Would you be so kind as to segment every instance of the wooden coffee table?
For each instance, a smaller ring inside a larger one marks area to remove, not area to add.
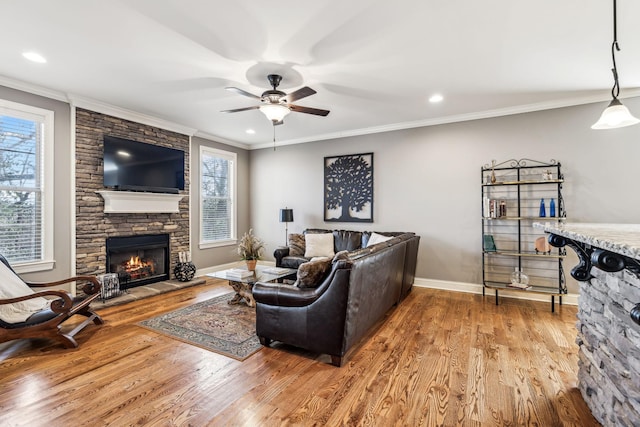
[[[225,270],[209,274],[207,276],[230,281],[229,285],[233,288],[236,293],[233,299],[228,302],[230,304],[246,303],[249,307],[255,307],[255,301],[252,294],[253,285],[257,282],[272,282],[281,281],[286,279],[295,280],[297,273],[296,269],[262,266],[258,265],[252,275],[241,278],[229,275],[229,270]]]

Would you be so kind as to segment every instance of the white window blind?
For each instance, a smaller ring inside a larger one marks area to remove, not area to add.
[[[201,146],[200,153],[200,231],[200,246],[205,247],[228,243],[234,240],[236,235],[235,224],[235,204],[236,154]]]
[[[52,174],[44,173],[47,166],[52,169],[52,160],[44,161],[45,135],[49,134],[46,126],[52,126],[52,120],[45,115],[33,113],[34,108],[25,106],[19,109],[7,108],[7,104],[18,105],[4,101],[0,105],[0,251],[12,264],[31,263],[38,263],[52,258],[52,232],[50,228],[51,208],[44,205],[50,202],[50,192],[45,185],[52,185],[52,182],[47,183],[46,178],[52,179]]]

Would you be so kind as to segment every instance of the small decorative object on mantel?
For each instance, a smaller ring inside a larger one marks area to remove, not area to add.
[[[254,271],[256,267],[257,262],[262,256],[264,249],[264,242],[253,234],[252,228],[243,235],[237,248],[237,252],[241,259],[245,260],[249,271]]]
[[[195,275],[196,269],[195,265],[191,260],[191,256],[190,252],[178,252],[179,261],[174,268],[174,274],[177,280],[182,282],[186,282],[192,280]]]

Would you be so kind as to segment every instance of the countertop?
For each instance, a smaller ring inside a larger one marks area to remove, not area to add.
[[[595,223],[557,223],[533,223],[534,228],[542,229],[546,232],[558,235],[602,249],[632,258],[640,260],[640,224],[617,224]]]

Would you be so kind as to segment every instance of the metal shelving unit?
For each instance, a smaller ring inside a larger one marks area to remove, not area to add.
[[[565,221],[566,217],[562,188],[564,181],[560,163],[555,160],[546,163],[528,159],[512,160],[499,163],[486,164],[481,168],[482,224],[482,242],[483,296],[487,288],[495,291],[496,306],[499,301],[499,290],[505,290],[549,295],[551,299],[551,309],[555,312],[555,296],[562,305],[562,296],[567,293],[563,264],[563,260],[566,255],[566,249],[552,247],[547,243],[545,234],[533,228],[533,222]],[[524,289],[515,286],[512,282],[512,274],[517,269],[528,276],[528,287]],[[544,216],[541,216],[541,205],[544,205]],[[551,203],[552,199],[554,207],[552,212]]]

